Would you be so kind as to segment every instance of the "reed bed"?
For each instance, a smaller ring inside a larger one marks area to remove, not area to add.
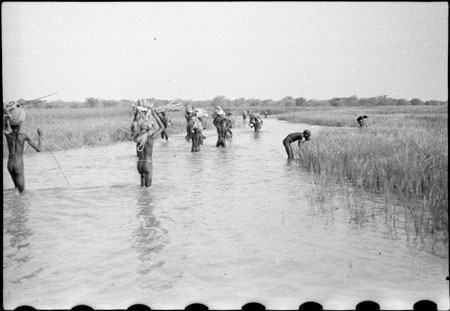
[[[390,123],[395,122],[402,122],[406,118],[424,118],[429,117],[433,118],[437,115],[448,115],[448,106],[387,106],[365,107],[327,107],[305,107],[300,110],[296,110],[280,115],[278,119],[296,123],[302,123],[314,125],[345,127],[359,127],[355,119],[361,115],[368,115],[369,117],[365,122],[370,126],[373,124],[378,124],[385,121],[387,115]]]
[[[298,148],[298,155],[301,165],[315,174],[319,184],[336,183],[343,185],[350,183],[354,186],[377,193],[396,196],[405,202],[410,213],[416,219],[417,231],[424,230],[431,232],[443,232],[447,242],[448,220],[448,113],[431,112],[425,109],[407,113],[400,112],[378,118],[374,118],[377,122],[372,122],[370,127],[360,128],[345,127],[341,128],[325,128],[309,141]],[[333,117],[325,114],[324,119]],[[338,118],[344,116],[344,111]]]

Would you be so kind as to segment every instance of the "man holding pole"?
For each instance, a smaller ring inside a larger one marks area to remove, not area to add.
[[[9,153],[8,158],[7,168],[13,180],[16,189],[21,193],[24,191],[25,187],[23,155],[25,143],[26,142],[38,152],[41,152],[41,138],[42,134],[40,130],[37,130],[38,136],[38,143],[36,146],[25,133],[20,133],[20,128],[21,124],[25,119],[25,111],[12,101],[7,106],[3,108],[3,126],[4,130],[10,128],[11,132],[4,132],[7,141]]]

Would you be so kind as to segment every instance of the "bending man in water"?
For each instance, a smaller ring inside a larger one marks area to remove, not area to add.
[[[37,130],[38,136],[38,145],[35,145],[31,140],[28,135],[24,133],[20,133],[20,124],[15,124],[11,121],[10,125],[12,132],[10,133],[4,133],[7,141],[9,153],[8,157],[7,168],[13,180],[16,189],[18,189],[19,193],[23,192],[25,188],[24,167],[23,155],[25,143],[26,142],[33,148],[38,152],[41,152],[41,138],[42,134],[40,130]]]
[[[137,162],[137,169],[140,175],[141,181],[141,187],[150,187],[152,182],[153,163],[152,162],[153,147],[155,139],[161,132],[164,128],[163,124],[157,113],[153,108],[147,108],[152,111],[150,112],[156,121],[157,125],[156,130],[145,128],[139,132],[139,128],[137,130],[133,122],[132,129],[133,134],[137,132],[139,133],[135,136],[134,140],[137,144],[136,147],[138,159]],[[150,111],[145,112],[149,115]]]
[[[367,125],[365,123],[364,120],[365,119],[369,117],[366,115],[362,116],[360,116],[357,118],[357,122],[361,128]]]
[[[309,141],[311,136],[311,132],[308,130],[304,130],[306,131],[292,133],[286,136],[283,141],[283,144],[287,153],[288,157],[288,159],[294,159],[294,156],[291,145],[292,142],[298,141],[298,145],[300,148],[301,143],[304,141]]]

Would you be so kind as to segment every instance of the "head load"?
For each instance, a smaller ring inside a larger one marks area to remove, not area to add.
[[[218,116],[223,116],[225,115],[225,111],[224,111],[222,106],[218,105],[214,108],[213,116],[214,118]]]
[[[194,114],[195,110],[193,106],[194,105],[189,104],[187,105],[186,105],[185,109],[185,113],[186,115],[190,115]]]
[[[252,113],[249,115],[250,121],[250,123],[261,123],[262,121],[261,115],[258,113]]]
[[[137,105],[131,105],[135,112],[133,121],[131,127],[135,140],[139,137],[145,137],[149,134],[156,130],[156,122],[152,116],[152,110],[159,114],[163,113],[179,111],[183,108],[183,104],[175,102],[171,102],[163,106],[156,107],[152,101],[148,99],[140,99],[137,101]]]
[[[4,117],[7,116],[9,120],[10,125],[19,125],[23,122],[25,121],[26,114],[24,109],[20,107],[20,105],[16,102],[13,101],[6,104],[3,109]]]
[[[133,137],[135,141],[141,140],[147,136],[151,132],[154,127],[154,121],[152,117],[151,111],[153,108],[153,103],[145,99],[137,101],[137,105],[131,105],[135,112],[133,121],[131,125],[131,130],[133,134]]]
[[[204,109],[198,108],[193,107],[191,104],[187,104],[185,108],[185,115],[188,119],[193,116],[195,116],[200,119],[208,117],[208,114]]]
[[[9,132],[10,130],[10,126],[16,126],[20,125],[25,121],[26,115],[25,110],[22,108],[20,106],[17,102],[12,101],[8,103],[3,105],[3,130]]]

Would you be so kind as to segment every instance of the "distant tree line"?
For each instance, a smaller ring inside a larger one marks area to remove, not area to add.
[[[177,102],[185,104],[189,104],[199,107],[213,107],[219,105],[227,107],[268,106],[301,107],[315,107],[330,106],[334,107],[349,106],[395,106],[418,105],[448,105],[447,101],[443,101],[433,100],[423,101],[417,98],[409,100],[405,99],[396,99],[388,97],[386,95],[374,97],[361,98],[354,95],[350,97],[337,97],[327,100],[306,99],[302,97],[296,98],[287,96],[280,100],[265,99],[263,100],[251,98],[251,99],[240,98],[236,99],[229,99],[224,96],[215,96],[212,100],[196,101],[179,99],[173,100],[165,100],[148,98],[158,106],[167,104],[170,102]],[[28,108],[78,108],[111,107],[130,106],[137,101],[123,99],[121,100],[105,100],[91,97],[87,97],[84,102],[66,101],[59,100],[53,101],[36,101]],[[27,102],[19,98],[18,103]]]

